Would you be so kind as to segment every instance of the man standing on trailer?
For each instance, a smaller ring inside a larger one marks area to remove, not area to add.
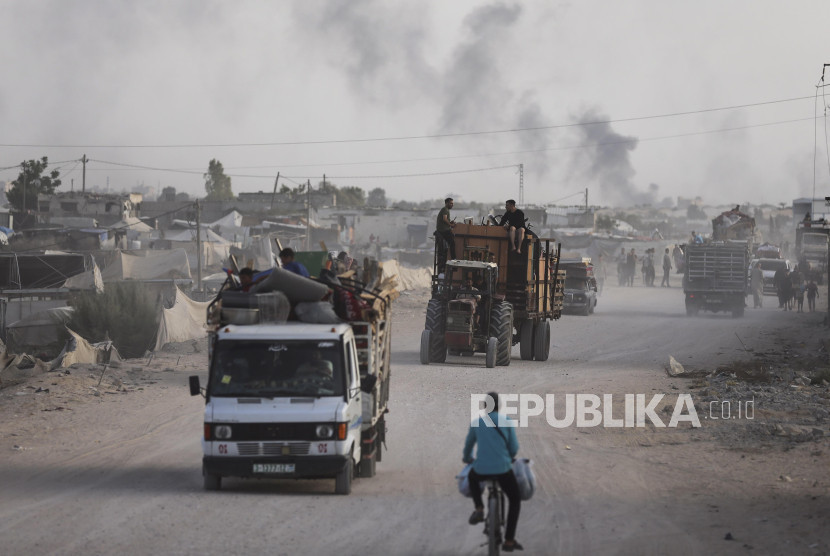
[[[511,199],[506,201],[506,211],[498,224],[508,229],[511,245],[511,251],[515,251],[521,254],[521,247],[526,231],[524,211],[517,209],[515,200]]]
[[[445,198],[445,206],[439,211],[436,226],[436,233],[447,242],[449,248],[450,260],[456,259],[455,243],[454,234],[452,233],[452,229],[456,224],[450,220],[450,210],[454,207],[454,202],[453,198]]]

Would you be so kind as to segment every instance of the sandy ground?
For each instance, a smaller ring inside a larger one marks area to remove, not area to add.
[[[0,536],[3,554],[483,554],[481,527],[466,525],[472,504],[457,493],[453,476],[461,469],[461,450],[470,416],[470,394],[490,391],[562,395],[572,393],[614,394],[616,402],[625,394],[666,394],[657,412],[668,423],[663,407],[685,392],[693,396],[702,427],[656,428],[552,428],[540,416],[518,431],[522,456],[532,458],[539,485],[534,499],[523,504],[517,537],[531,554],[830,554],[830,432],[828,386],[802,378],[828,367],[822,315],[779,311],[770,296],[764,309],[748,309],[744,319],[709,314],[686,318],[680,289],[606,288],[594,316],[566,316],[552,326],[554,346],[548,363],[521,361],[515,346],[511,366],[485,369],[483,357],[450,357],[445,365],[420,366],[417,343],[422,327],[427,292],[404,293],[395,305],[392,397],[388,422],[388,446],[375,478],[356,480],[351,496],[335,496],[333,481],[262,481],[225,479],[221,493],[202,490],[200,439],[204,399],[188,396],[187,375],[206,375],[205,342],[181,344],[147,359],[125,361],[116,367],[87,366],[52,372],[0,391]],[[724,401],[741,402],[754,398],[754,419],[710,419],[707,411],[715,400],[716,416]],[[691,377],[669,377],[665,369],[670,355],[693,372]],[[764,374],[762,380],[746,381],[738,370],[743,363]]]

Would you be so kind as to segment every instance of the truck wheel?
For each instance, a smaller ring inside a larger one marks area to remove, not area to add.
[[[594,313],[596,305],[596,301],[594,301],[590,306],[589,313],[592,314]]]
[[[522,321],[520,331],[520,355],[522,360],[533,360],[533,349],[534,331],[535,325],[533,321],[527,318],[526,320]]]
[[[217,491],[221,489],[221,475],[209,473],[203,470],[203,475],[204,489],[210,491]]]
[[[534,349],[535,359],[538,361],[545,361],[549,358],[550,344],[550,323],[546,321],[537,324],[534,340]]]
[[[351,491],[352,478],[354,470],[354,462],[350,454],[343,470],[338,473],[335,480],[335,494],[348,495]]]
[[[423,365],[428,365],[430,361],[430,356],[431,334],[430,330],[425,329],[422,332],[420,344],[420,351],[419,355],[420,359],[420,363]]]
[[[742,307],[734,307],[732,311],[732,317],[735,318],[739,318],[744,316],[744,308]]]
[[[581,316],[588,316],[590,313],[590,302],[589,300],[586,304],[586,305],[581,314],[583,315]]]
[[[429,362],[440,363],[445,362],[447,353],[444,337],[445,323],[445,312],[442,303],[438,300],[429,300],[426,315],[426,324],[425,328],[430,332],[429,353]]]
[[[497,351],[498,347],[498,340],[494,337],[490,337],[487,343],[485,357],[485,363],[487,368],[494,368],[496,364]]]
[[[498,345],[496,359],[496,364],[500,366],[508,366],[510,363],[510,354],[512,346],[512,335],[513,331],[512,314],[512,305],[506,302],[502,302],[494,305],[491,314],[489,336],[497,338]]]

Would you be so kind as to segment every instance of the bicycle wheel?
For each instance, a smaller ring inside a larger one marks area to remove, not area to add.
[[[498,496],[491,496],[488,500],[488,513],[487,517],[488,533],[488,554],[491,556],[498,556],[500,552],[500,512]]]

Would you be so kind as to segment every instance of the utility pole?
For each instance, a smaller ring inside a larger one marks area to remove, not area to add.
[[[310,179],[307,182],[307,215],[306,238],[306,250],[310,251],[310,229],[311,207],[310,188],[311,190]]]
[[[524,194],[523,171],[523,164],[519,164],[519,205],[523,207],[524,205]]]
[[[82,157],[81,161],[83,165],[82,176],[82,192],[85,192],[85,184],[86,166],[87,160],[85,153]]]
[[[589,209],[588,198],[588,188],[586,188],[585,191],[585,211],[587,215]]]
[[[202,256],[201,239],[200,216],[200,203],[198,198],[196,201],[196,208],[197,248],[197,290],[201,292],[202,272]]]
[[[27,176],[25,167],[23,167],[23,190],[22,188],[23,196],[23,213],[25,216],[26,210],[26,194],[27,180]]]
[[[275,180],[274,188],[271,201],[270,210],[273,210],[274,201],[280,176],[280,172],[278,172],[278,173]]]

